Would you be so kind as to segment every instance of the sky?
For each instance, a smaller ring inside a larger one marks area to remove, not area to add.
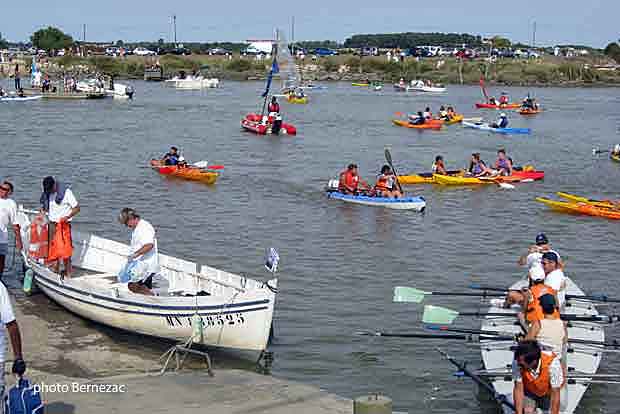
[[[501,35],[515,41],[527,43],[531,42],[533,21],[537,25],[536,45],[577,44],[601,47],[620,38],[617,19],[620,14],[620,0],[591,0],[587,2],[572,0],[521,0],[509,1],[485,0],[437,1],[391,0],[387,3],[377,0],[249,1],[245,0],[213,1],[183,0],[178,3],[167,0],[108,0],[104,2],[88,0],[47,0],[13,1],[7,0],[2,8],[3,19],[0,28],[3,37],[11,41],[27,41],[32,33],[40,28],[52,25],[81,40],[83,25],[86,24],[86,41],[157,41],[160,37],[169,42],[172,38],[171,15],[177,14],[177,40],[202,42],[225,41],[241,42],[250,39],[270,39],[276,26],[291,34],[291,17],[295,15],[295,40],[335,40],[341,42],[354,34],[412,32],[447,32],[479,34],[483,36]]]

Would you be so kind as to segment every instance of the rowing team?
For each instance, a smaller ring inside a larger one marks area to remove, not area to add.
[[[448,105],[447,110],[443,104],[440,108],[437,118],[433,118],[433,115],[430,109],[430,107],[426,107],[424,112],[420,111],[415,115],[408,115],[409,122],[414,125],[421,125],[427,123],[432,120],[435,119],[447,121],[450,121],[456,117],[457,115],[453,107]]]
[[[561,389],[566,386],[568,337],[566,324],[560,317],[560,312],[564,310],[566,299],[566,280],[560,255],[552,249],[544,233],[536,235],[535,245],[529,247],[528,254],[521,257],[519,263],[529,265],[528,278],[528,287],[518,291],[509,291],[503,306],[510,309],[517,304],[520,310],[518,317],[525,335],[519,342],[514,353],[512,373],[514,383],[513,396],[516,413],[534,413],[537,409],[550,410],[550,414],[560,414]]]
[[[381,172],[377,176],[375,186],[371,186],[359,177],[357,165],[352,163],[348,165],[346,170],[342,171],[339,176],[338,185],[338,191],[343,194],[354,195],[362,194],[373,197],[398,198],[404,196],[396,182],[396,176],[390,166],[385,165],[381,168]]]
[[[505,149],[499,149],[497,152],[497,158],[492,168],[487,167],[486,163],[481,158],[480,153],[473,153],[471,156],[470,163],[468,168],[467,175],[472,177],[499,176],[511,176],[514,170],[512,158],[507,157]],[[444,162],[443,156],[439,155],[435,157],[435,161],[432,166],[432,171],[434,174],[447,175],[449,174]]]

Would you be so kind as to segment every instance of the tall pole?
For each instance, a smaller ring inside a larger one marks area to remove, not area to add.
[[[83,24],[83,41],[85,44],[86,36],[86,24]]]
[[[177,47],[177,38],[176,21],[176,15],[173,15],[173,21],[174,39],[174,46]]]
[[[534,21],[533,24],[533,32],[532,43],[532,47],[535,48],[536,46],[536,31],[537,27],[536,25],[536,21]]]

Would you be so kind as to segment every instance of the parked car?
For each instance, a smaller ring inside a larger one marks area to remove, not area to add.
[[[120,55],[120,49],[117,47],[109,47],[105,49],[105,54],[109,56],[116,56]]]
[[[362,47],[361,49],[360,47],[359,54],[361,56],[377,56],[379,55],[379,51],[377,47]]]
[[[413,57],[428,57],[432,56],[431,52],[427,49],[421,48],[415,47],[417,48],[410,48],[409,51],[409,55]]]
[[[65,52],[66,53],[64,49],[63,49],[56,51],[56,56],[63,57],[61,56],[65,56]]]
[[[154,56],[158,54],[154,51],[147,49],[143,47],[138,47],[133,50],[133,54],[140,56]]]
[[[217,47],[215,48],[209,49],[208,52],[211,55],[226,55],[232,53],[232,52],[226,49]]]
[[[189,55],[191,54],[191,50],[184,47],[174,47],[176,48],[164,49],[158,49],[157,54],[162,55],[168,54],[179,55]]]
[[[322,57],[325,56],[331,56],[338,55],[338,53],[336,50],[325,48],[315,48],[312,52],[314,55]]]

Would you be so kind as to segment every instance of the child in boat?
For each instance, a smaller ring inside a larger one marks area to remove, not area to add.
[[[456,115],[454,108],[451,106],[450,105],[447,109],[447,114],[448,120],[453,120]]]
[[[512,175],[513,167],[511,159],[506,157],[506,151],[502,148],[497,151],[498,158],[497,159],[494,166],[495,170],[499,171],[500,175],[507,176]]]
[[[433,174],[447,175],[447,171],[444,163],[443,156],[439,155],[437,155],[431,169]]]
[[[443,105],[440,107],[439,114],[439,119],[445,120],[449,120],[448,113]]]

